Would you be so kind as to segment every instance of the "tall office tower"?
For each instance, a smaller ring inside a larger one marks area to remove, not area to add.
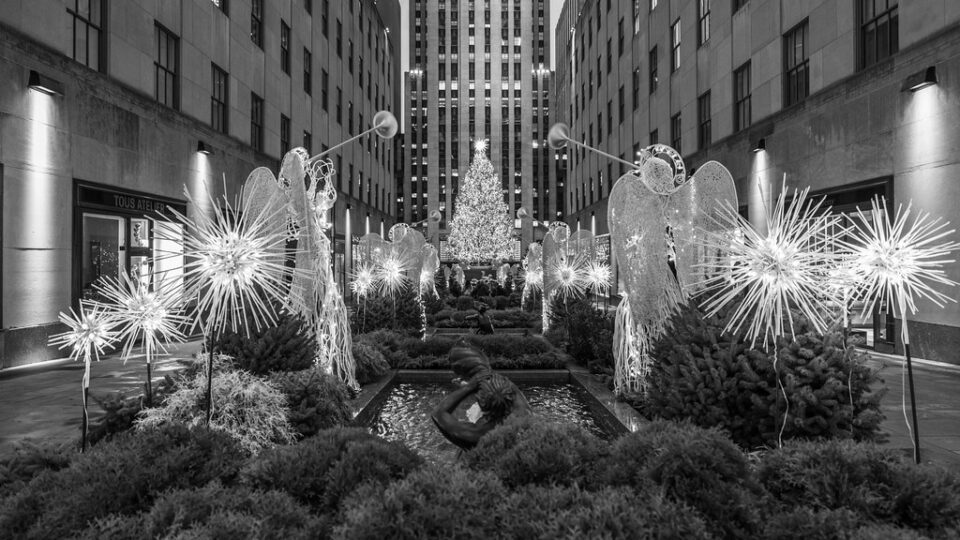
[[[459,181],[469,167],[475,141],[486,140],[489,154],[502,184],[504,198],[512,212],[525,207],[530,217],[517,221],[518,242],[515,254],[518,259],[528,243],[542,235],[542,222],[559,219],[554,198],[558,198],[552,152],[545,143],[549,128],[550,48],[549,0],[410,0],[410,69],[406,78],[405,110],[406,148],[403,219],[410,223],[427,220],[421,231],[439,248],[443,259],[448,222],[452,219]],[[438,209],[442,215],[440,222],[429,222],[429,214]]]

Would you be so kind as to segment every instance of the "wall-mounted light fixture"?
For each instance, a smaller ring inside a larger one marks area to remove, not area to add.
[[[936,71],[936,66],[930,66],[909,76],[908,76],[901,87],[901,91],[908,91],[915,92],[923,88],[939,83]]]
[[[755,153],[760,152],[765,150],[766,148],[765,138],[761,137],[751,147],[751,151]]]
[[[202,140],[198,140],[197,151],[202,154],[209,155],[213,153],[212,148]]]
[[[51,95],[55,95],[64,96],[64,86],[61,82],[41,74],[35,70],[30,70],[28,81],[28,85],[30,89],[45,93]]]

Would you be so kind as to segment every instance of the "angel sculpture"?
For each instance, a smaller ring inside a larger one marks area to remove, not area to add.
[[[566,260],[566,247],[570,234],[569,226],[562,222],[553,222],[549,226],[542,244],[542,257],[541,268],[543,272],[542,289],[542,316],[543,330],[545,331],[549,328],[552,300],[560,285],[557,274],[552,270]]]
[[[346,308],[333,277],[331,262],[331,246],[326,232],[330,226],[326,213],[333,207],[337,197],[336,190],[331,180],[335,170],[329,160],[311,160],[304,148],[294,148],[283,157],[279,177],[274,177],[270,170],[262,167],[256,169],[249,175],[244,188],[244,197],[249,197],[250,208],[256,210],[277,205],[286,208],[287,220],[275,226],[287,228],[290,238],[297,240],[298,246],[295,257],[296,272],[292,281],[286,307],[290,312],[301,316],[316,333],[317,345],[317,363],[328,372],[333,372],[351,388],[358,389],[352,348],[350,326]]]
[[[526,258],[522,261],[523,269],[524,285],[521,297],[521,307],[525,309],[528,297],[533,295],[537,290],[542,290],[543,284],[542,255],[542,245],[536,242],[529,244]]]
[[[702,165],[692,177],[688,177],[683,160],[673,148],[658,144],[647,148],[642,152],[640,168],[622,175],[610,192],[608,218],[613,254],[619,266],[623,299],[617,309],[614,340],[615,372],[615,391],[644,391],[644,379],[649,369],[649,347],[665,332],[670,318],[706,278],[710,272],[701,239],[708,232],[724,228],[718,214],[724,205],[737,209],[737,196],[734,182],[728,170],[718,162],[710,161]]]

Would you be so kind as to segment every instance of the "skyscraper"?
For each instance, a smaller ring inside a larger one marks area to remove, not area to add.
[[[406,154],[403,192],[403,219],[410,223],[426,220],[435,209],[441,212],[441,221],[423,225],[427,238],[442,248],[454,207],[459,181],[468,169],[474,141],[487,140],[488,153],[502,183],[504,198],[512,212],[525,207],[530,218],[518,221],[522,249],[535,238],[535,225],[558,219],[554,198],[558,198],[552,152],[545,143],[549,126],[550,55],[549,0],[410,0],[410,69],[406,76],[405,117]]]

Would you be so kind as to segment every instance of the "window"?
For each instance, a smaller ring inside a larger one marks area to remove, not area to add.
[[[255,94],[251,92],[251,130],[250,143],[253,148],[258,151],[263,151],[263,99]]]
[[[732,4],[733,8],[733,13],[739,12],[738,11],[749,3],[749,0],[733,0]]]
[[[606,55],[606,70],[608,74],[612,71],[612,39],[608,38],[607,42]]]
[[[640,33],[640,0],[633,0],[633,34],[635,35]]]
[[[175,109],[179,108],[178,70],[179,56],[178,52],[179,42],[178,37],[160,25],[156,23],[157,53],[155,64],[155,98],[162,104]]]
[[[674,72],[678,70],[680,66],[680,51],[681,37],[680,18],[671,26],[671,72]]]
[[[252,42],[258,47],[263,48],[263,0],[252,0],[251,9],[251,27],[250,34]]]
[[[281,155],[285,155],[290,149],[290,119],[284,115],[280,115],[280,126],[279,130],[281,151]]]
[[[658,59],[657,48],[655,45],[649,54],[649,93],[651,94],[656,91],[658,84]],[[634,108],[636,108],[637,103],[637,99],[635,99]],[[637,75],[637,81],[639,78]],[[636,90],[635,92],[635,98],[636,96]]]
[[[798,103],[807,97],[809,93],[809,74],[806,44],[808,39],[808,22],[805,20],[784,36],[784,108]]]
[[[708,91],[698,98],[697,106],[698,114],[698,149],[703,149],[710,145],[712,136],[711,129],[711,93]]]
[[[860,68],[866,68],[890,56],[898,51],[898,6],[896,0],[859,0],[860,43]]]
[[[211,107],[211,124],[212,128],[223,133],[227,133],[227,114],[228,78],[227,73],[215,64],[212,64],[212,84]]]
[[[659,143],[659,136],[658,131],[659,130],[655,129],[649,133],[649,145],[654,145]]]
[[[102,53],[105,49],[103,41],[104,37],[102,31],[103,21],[106,11],[106,3],[95,0],[74,0],[72,8],[66,8],[73,18],[73,59],[78,62],[97,71],[101,71],[102,61]]]
[[[624,85],[620,85],[618,92],[618,113],[619,123],[622,124],[625,118],[624,93]]]
[[[321,75],[321,105],[324,111],[328,111],[328,90],[329,76],[327,70],[322,70]]]
[[[303,131],[303,147],[307,152],[308,154],[312,154],[312,134],[308,131]]]
[[[656,8],[658,4],[658,0],[650,0],[650,11],[652,11]]]
[[[624,39],[625,41],[624,32],[624,21],[622,17],[620,17],[618,25],[618,55],[622,56],[624,52]]]
[[[228,14],[228,0],[212,0],[212,3],[221,10],[224,14]]]
[[[312,0],[304,0],[304,8],[307,14],[312,14]]]
[[[698,0],[698,18],[699,22],[698,27],[698,46],[701,46],[710,39],[710,14],[711,0]]]
[[[303,87],[304,91],[307,95],[311,95],[312,91],[312,55],[308,49],[304,48],[303,53],[304,68],[303,75]]]
[[[352,39],[348,41],[348,56],[347,60],[348,66],[348,70],[351,75],[354,71],[354,44]]]
[[[342,58],[342,25],[341,21],[337,18],[336,25],[336,51],[338,58]]]
[[[280,52],[281,68],[283,72],[289,75],[290,73],[290,27],[285,23],[281,21],[280,46],[281,50]]]
[[[734,72],[734,87],[733,91],[734,99],[734,132],[742,130],[751,125],[751,82],[750,69],[751,67],[750,60]]]
[[[682,154],[681,143],[682,131],[681,114],[679,113],[671,117],[671,145],[677,152]]]
[[[341,87],[337,87],[337,93],[336,116],[336,120],[338,124],[342,125],[342,100],[343,96]]]
[[[329,8],[329,0],[321,0],[321,30],[324,37],[328,37],[328,30]]]

